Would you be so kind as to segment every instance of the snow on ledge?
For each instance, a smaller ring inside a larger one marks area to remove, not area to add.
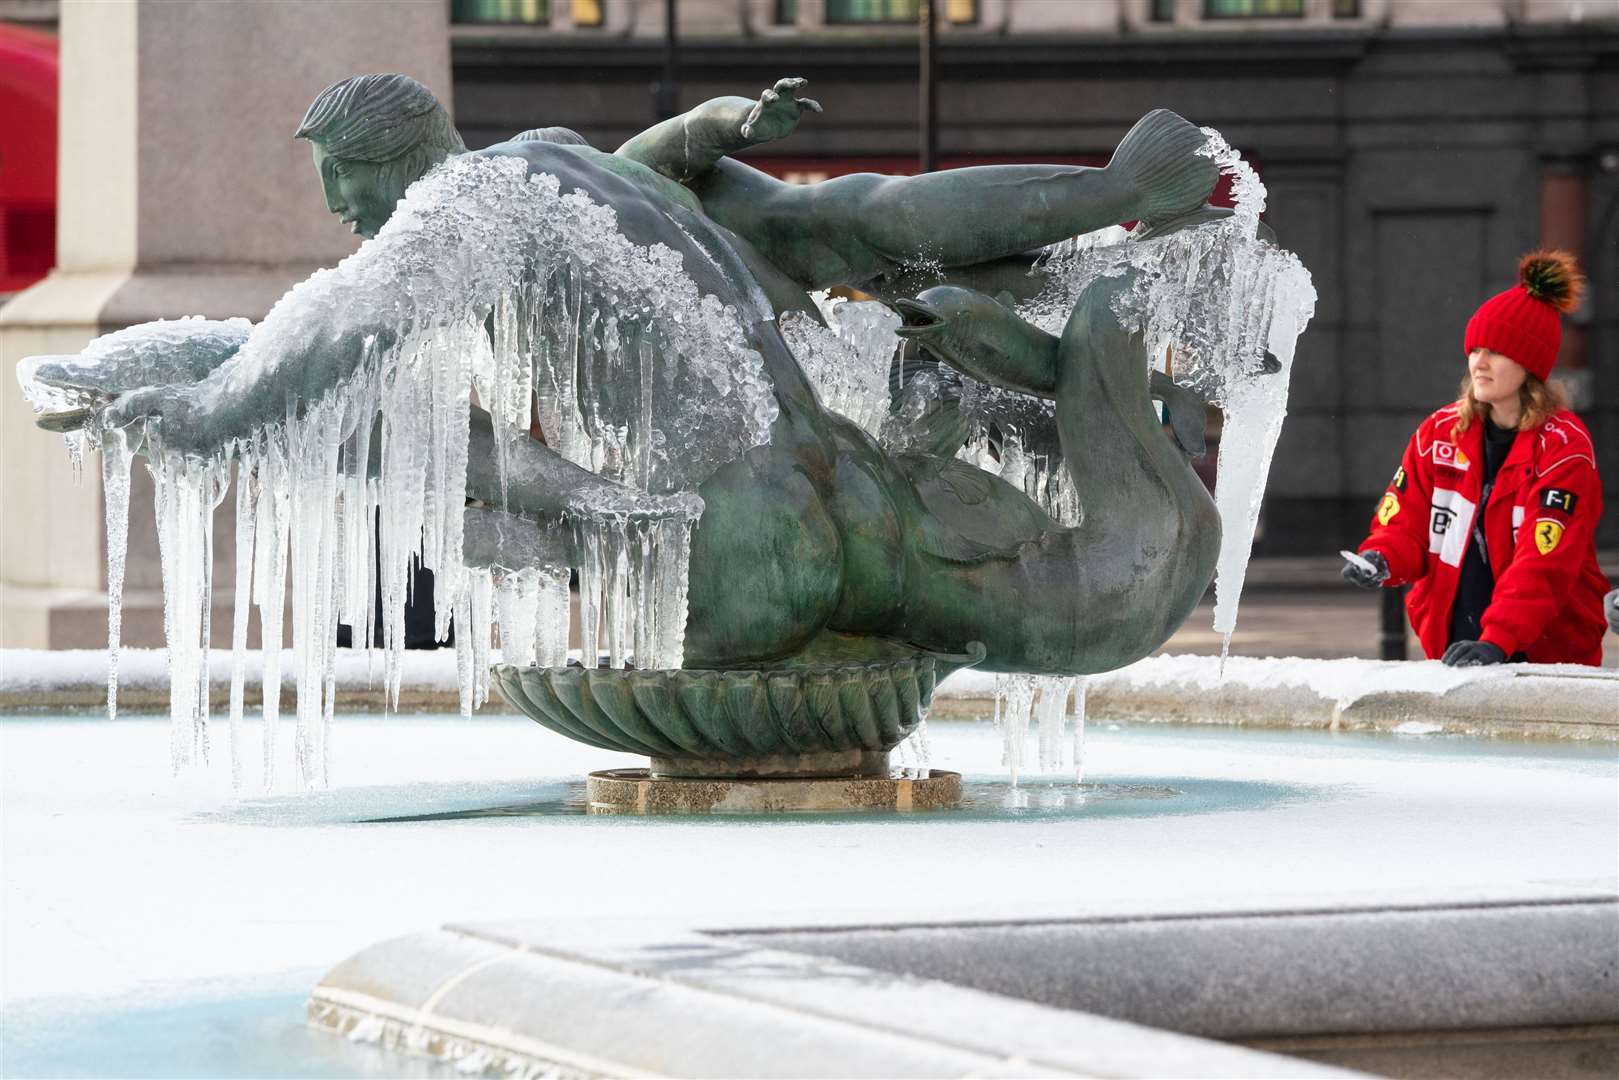
[[[1535,677],[1574,678],[1606,683],[1619,692],[1619,670],[1573,665],[1506,665],[1454,669],[1433,661],[1230,657],[1222,674],[1217,656],[1161,655],[1088,679],[1092,692],[1170,691],[1179,693],[1305,691],[1345,709],[1368,694],[1413,693],[1443,696],[1462,686]],[[99,688],[105,686],[107,658],[104,650],[0,650],[0,696]],[[403,655],[402,690],[459,695],[455,649],[434,650],[408,650]],[[165,649],[123,649],[120,660],[120,689],[166,691],[168,684]],[[337,684],[342,690],[381,689],[383,673],[380,652],[370,661],[364,651],[340,649],[337,654]],[[994,697],[994,674],[970,670],[959,671],[939,685],[936,698],[974,699]],[[209,657],[211,684],[229,686],[232,658],[229,650],[213,649]],[[246,685],[259,686],[263,656],[253,649],[245,655]],[[283,673],[292,670],[292,652],[283,652]]]
[[[0,649],[0,694],[40,693],[105,686],[107,671],[106,650],[52,650]],[[459,694],[455,648],[432,650],[409,650],[402,652],[403,688]],[[126,648],[119,653],[119,690],[168,690],[167,650]],[[383,659],[380,650],[371,657],[364,651],[338,649],[336,664],[337,687],[347,690],[384,686]],[[229,685],[232,671],[232,652],[227,649],[211,649],[208,658],[211,685]],[[259,650],[248,650],[244,657],[245,684],[256,687],[262,682],[263,656]],[[283,687],[293,689],[294,653],[289,649],[282,652]],[[498,662],[498,650],[491,659]]]
[[[1222,673],[1218,656],[1162,655],[1147,658],[1115,671],[1088,678],[1090,690],[1120,692],[1153,690],[1259,692],[1287,689],[1307,691],[1344,709],[1370,694],[1415,693],[1442,696],[1462,686],[1529,677],[1568,677],[1607,682],[1619,692],[1619,670],[1569,664],[1522,664],[1459,668],[1448,667],[1437,661],[1378,661],[1354,658],[1330,659],[1229,657]],[[995,675],[968,669],[950,676],[935,692],[937,698],[993,698]]]

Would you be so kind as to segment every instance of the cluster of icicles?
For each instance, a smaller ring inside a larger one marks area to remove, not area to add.
[[[1232,216],[1155,237],[1112,226],[1050,247],[1037,266],[1046,283],[1034,298],[1014,306],[1021,318],[1059,336],[1083,291],[1099,278],[1135,273],[1134,285],[1115,298],[1115,309],[1127,328],[1142,331],[1150,363],[1220,408],[1224,415],[1217,467],[1216,502],[1223,525],[1215,582],[1214,628],[1223,635],[1222,657],[1228,651],[1274,449],[1281,430],[1297,341],[1313,315],[1316,293],[1309,273],[1294,254],[1259,237],[1267,193],[1256,173],[1216,130],[1206,128],[1205,152],[1232,181]],[[1062,456],[1051,402],[984,384],[951,370],[922,371],[914,385],[900,386],[885,444],[903,448],[910,440],[900,426],[906,418],[921,419],[930,403],[945,394],[956,396],[968,436],[957,456],[1014,484],[1061,524],[1078,525],[1083,514]],[[1005,740],[1004,759],[1014,781],[1029,761],[1023,745],[1033,717],[1038,730],[1040,770],[1062,771],[1063,724],[1072,725],[1073,770],[1081,772],[1084,682],[1065,678],[1010,675],[997,677],[996,716]]]
[[[1229,647],[1270,466],[1283,421],[1297,341],[1312,317],[1317,296],[1310,274],[1294,254],[1258,236],[1268,193],[1256,173],[1216,130],[1205,128],[1205,152],[1233,180],[1231,217],[1159,236],[1135,237],[1121,229],[1106,230],[1053,248],[1041,262],[1050,284],[1019,313],[1049,332],[1058,333],[1082,290],[1098,277],[1138,271],[1134,284],[1115,299],[1115,308],[1127,327],[1142,332],[1152,364],[1223,410],[1215,496],[1224,529],[1215,580],[1214,629],[1224,635],[1223,656]]]
[[[1083,782],[1086,684],[1086,677],[1003,674],[996,676],[995,722],[1003,736],[1003,760],[1014,788],[1025,773],[1036,771],[1049,775],[1069,772],[1077,784]],[[1036,732],[1037,754],[1032,762],[1027,755],[1027,740],[1032,722]]]
[[[295,351],[304,325],[374,324],[378,312],[408,329],[386,343],[368,337],[359,364],[315,399],[203,458],[165,447],[160,423],[138,431],[155,482],[176,769],[208,753],[210,601],[213,587],[213,514],[235,477],[236,567],[230,706],[232,768],[239,784],[245,768],[241,734],[249,609],[258,607],[263,656],[264,783],[273,784],[280,703],[284,600],[290,590],[297,721],[294,736],[300,785],[325,783],[339,623],[352,628],[354,646],[381,652],[383,686],[397,705],[413,561],[435,573],[435,630],[442,640],[454,625],[463,712],[487,697],[492,626],[497,626],[505,662],[564,665],[570,636],[570,573],[579,578],[579,638],[586,658],[603,649],[613,666],[681,666],[690,534],[702,504],[693,496],[656,516],[636,515],[638,493],[688,491],[717,464],[766,441],[776,410],[759,356],[746,346],[738,313],[699,291],[671,249],[632,245],[617,229],[614,213],[577,193],[560,197],[553,177],[528,177],[519,162],[462,159],[418,182],[382,233],[335,269],[319,273],[282,299],[234,357],[194,393],[228,393],[230,384],[277,378],[278,356]],[[532,395],[547,446],[623,488],[624,496],[596,508],[583,502],[549,528],[565,530],[568,560],[504,566],[497,552],[467,565],[462,546],[472,389],[492,413],[503,496],[509,448],[530,429]],[[122,431],[101,434],[107,512],[110,655],[108,709],[114,711],[132,443]]]

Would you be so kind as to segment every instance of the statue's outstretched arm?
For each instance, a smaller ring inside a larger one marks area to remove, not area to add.
[[[669,178],[684,183],[706,173],[721,158],[755,145],[791,135],[805,111],[821,112],[819,103],[795,95],[808,81],[801,78],[783,78],[756,101],[740,97],[715,98],[683,114],[664,121],[630,139],[615,152],[651,168]]]
[[[808,289],[844,284],[892,294],[884,284],[917,269],[941,272],[1011,258],[1060,240],[1132,220],[1164,221],[1202,207],[1220,177],[1202,130],[1168,110],[1154,110],[1128,131],[1105,168],[1053,165],[1000,165],[953,169],[915,176],[853,174],[803,186],[760,181],[758,173],[735,162],[722,163],[696,188],[710,217],[753,241],[790,276]]]
[[[376,316],[362,314],[363,305],[348,305],[324,307],[322,317],[309,317],[316,307],[301,307],[302,320],[262,324],[238,353],[197,383],[149,387],[125,393],[105,409],[103,427],[126,427],[142,421],[166,448],[208,454],[264,425],[286,419],[290,402],[315,402],[354,374],[369,348],[389,348],[397,338],[397,329]]]

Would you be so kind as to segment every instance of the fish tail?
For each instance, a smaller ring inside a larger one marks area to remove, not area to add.
[[[1195,210],[1204,205],[1218,181],[1219,170],[1213,159],[1203,151],[1208,141],[1203,131],[1170,110],[1156,109],[1141,118],[1122,139],[1108,165],[1110,171],[1117,170],[1140,191],[1140,218],[1150,222],[1163,221]]]

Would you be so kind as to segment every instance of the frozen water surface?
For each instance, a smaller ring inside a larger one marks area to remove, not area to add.
[[[0,974],[5,1000],[85,993],[124,994],[175,981],[247,976],[329,965],[371,942],[456,920],[665,918],[699,928],[838,921],[1018,917],[1351,902],[1373,895],[1453,897],[1619,888],[1619,807],[1613,798],[1619,755],[1612,746],[1486,742],[1456,738],[1094,726],[1087,732],[1087,784],[1027,777],[1014,794],[1001,767],[1002,738],[990,724],[932,723],[932,764],[974,776],[970,807],[937,815],[654,819],[586,816],[579,807],[584,772],[641,762],[570,742],[520,718],[348,717],[333,754],[330,790],[262,797],[233,797],[228,755],[171,779],[161,718],[8,718],[0,722],[5,933]],[[284,766],[297,748],[283,739]]]

